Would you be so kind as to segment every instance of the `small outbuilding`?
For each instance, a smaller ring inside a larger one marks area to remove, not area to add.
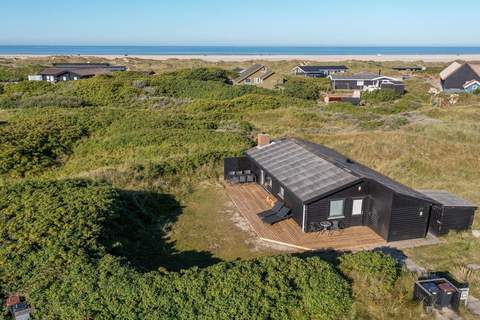
[[[473,225],[474,216],[477,206],[461,198],[446,191],[432,190],[421,190],[422,193],[440,203],[432,206],[429,228],[430,232],[436,235],[443,235],[452,230],[459,231],[468,229]]]

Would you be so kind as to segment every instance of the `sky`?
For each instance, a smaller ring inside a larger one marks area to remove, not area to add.
[[[218,45],[259,46],[480,46],[478,31],[480,0],[464,0],[460,2],[448,0],[297,0],[99,0],[0,0],[0,45],[36,44],[41,45]]]

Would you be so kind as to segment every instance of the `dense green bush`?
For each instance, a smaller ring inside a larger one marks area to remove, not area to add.
[[[196,68],[192,69],[184,69],[174,72],[168,73],[169,76],[173,76],[177,78],[181,78],[189,80],[210,81],[218,81],[226,83],[229,83],[229,76],[232,76],[232,74],[223,69],[217,68]]]
[[[292,97],[304,99],[316,100],[320,98],[322,93],[327,91],[330,87],[330,83],[329,79],[323,78],[308,78],[292,77],[288,77],[284,84],[284,94]]]
[[[478,89],[474,90],[473,94],[478,95],[480,95],[480,88],[476,88]]]
[[[73,96],[66,96],[60,95],[48,94],[46,95],[29,97],[23,99],[18,102],[18,107],[28,108],[29,107],[62,107],[67,108],[82,107],[86,105],[86,102],[80,98]]]
[[[340,270],[356,281],[365,281],[370,284],[375,283],[380,283],[385,286],[390,287],[393,285],[400,275],[399,269],[395,259],[380,252],[372,252],[364,251],[356,253],[343,255],[340,259]]]
[[[363,92],[361,97],[362,101],[370,104],[371,103],[376,103],[393,101],[399,98],[401,96],[392,89],[380,89],[382,90],[367,91]]]
[[[140,273],[123,264],[121,260],[108,254],[104,239],[107,233],[115,237],[122,226],[125,232],[134,230],[141,216],[133,220],[124,216],[133,211],[119,192],[106,185],[79,180],[60,181],[26,181],[0,187],[0,233],[4,241],[0,250],[0,280],[3,293],[17,291],[27,294],[36,311],[37,318],[79,319],[92,318],[121,319],[139,318],[146,319],[263,319],[267,318],[280,319],[335,319],[350,312],[352,301],[349,284],[330,265],[316,257],[303,259],[287,256],[282,256],[219,264],[202,269],[194,268],[178,273]],[[112,229],[112,222],[117,225]],[[145,223],[153,223],[147,219]]]
[[[10,122],[4,125],[0,126],[0,174],[10,174],[16,176],[23,176],[28,173],[34,173],[45,168],[59,163],[63,157],[69,154],[75,142],[88,134],[88,128],[73,118],[62,118],[52,119],[45,118],[41,119],[24,119],[21,121]]]

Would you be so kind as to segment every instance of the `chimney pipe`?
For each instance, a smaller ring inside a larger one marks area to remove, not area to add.
[[[270,138],[268,134],[261,133],[260,135],[259,133],[257,139],[258,143],[258,147],[262,147],[270,144]]]

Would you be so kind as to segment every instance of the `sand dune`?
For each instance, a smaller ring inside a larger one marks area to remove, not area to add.
[[[480,54],[469,54],[465,55],[128,55],[129,58],[134,58],[156,60],[178,59],[183,60],[197,59],[214,62],[223,61],[239,61],[262,60],[272,61],[289,60],[305,60],[331,62],[338,61],[356,60],[367,61],[402,61],[447,62],[453,61],[458,59],[468,61],[480,61]],[[1,58],[18,58],[47,57],[51,55],[8,54],[10,55],[0,55]],[[127,56],[121,55],[82,55],[82,57],[97,57],[111,59],[125,58]],[[72,55],[72,57],[77,57],[80,55]]]

